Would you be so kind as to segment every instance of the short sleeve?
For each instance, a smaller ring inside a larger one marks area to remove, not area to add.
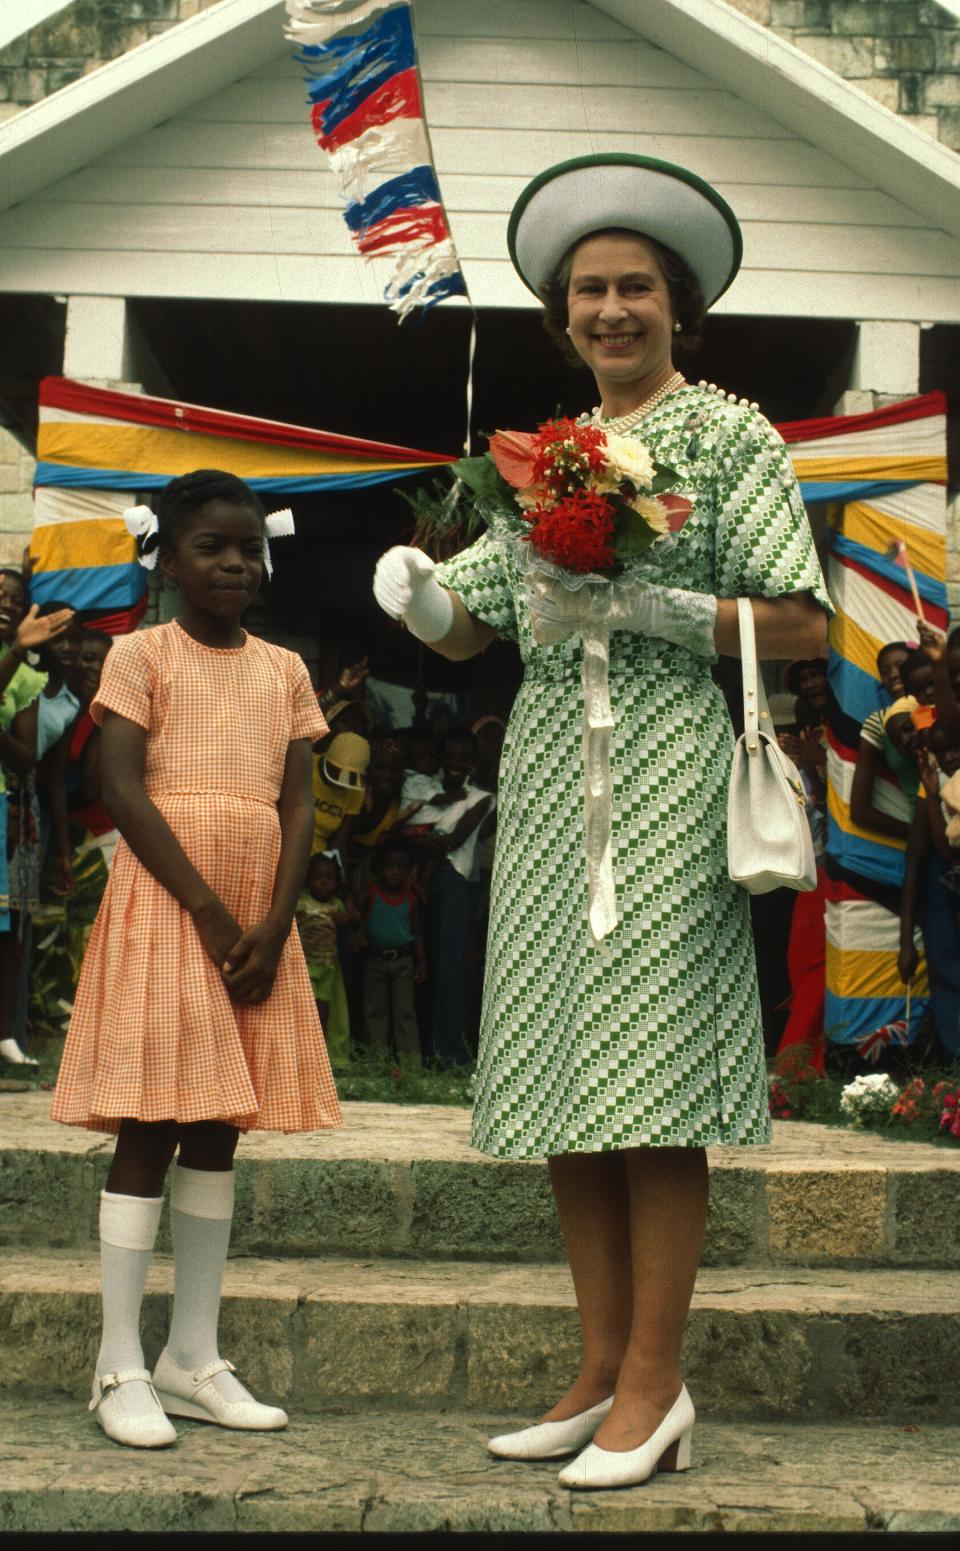
[[[715,583],[719,597],[759,596],[769,598],[808,591],[829,614],[833,613],[798,483],[786,445],[775,428],[760,416],[735,417],[717,449],[718,468],[713,480],[717,520],[715,546]]]
[[[6,686],[6,690],[0,697],[4,706],[0,717],[0,726],[8,728],[18,714],[37,701],[48,680],[48,674],[33,669],[29,664],[21,664],[16,670]]]
[[[882,750],[884,745],[884,731],[881,710],[876,710],[868,715],[861,726],[860,740],[869,744],[878,750]]]
[[[312,686],[306,666],[299,654],[292,654],[291,685],[291,715],[289,736],[291,741],[307,737],[314,744],[328,732],[328,725],[319,707],[316,694]]]
[[[151,723],[151,710],[156,684],[156,657],[147,640],[150,631],[130,634],[116,641],[105,657],[98,691],[89,708],[92,719],[101,726],[106,711],[112,711],[149,731]]]
[[[486,622],[499,634],[515,641],[518,637],[516,610],[503,550],[491,534],[487,533],[467,549],[439,565],[434,574],[439,584],[456,593],[470,614]]]

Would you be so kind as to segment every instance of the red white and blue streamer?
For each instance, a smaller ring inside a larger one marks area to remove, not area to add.
[[[298,45],[297,58],[305,68],[313,127],[320,147],[329,155],[346,201],[345,219],[357,249],[365,259],[392,259],[392,269],[383,297],[401,319],[419,307],[424,313],[447,296],[468,296],[435,173],[423,105],[410,0],[287,0],[287,37]]]

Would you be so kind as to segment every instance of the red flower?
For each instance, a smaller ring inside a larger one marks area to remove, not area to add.
[[[524,515],[531,524],[529,540],[540,553],[558,565],[580,573],[610,568],[615,562],[613,544],[615,529],[613,514],[609,503],[605,497],[595,492],[576,490],[560,499],[549,509],[535,508]]]
[[[583,426],[568,417],[543,423],[533,441],[534,461],[532,483],[545,484],[557,495],[579,487],[592,471],[602,472],[606,465],[606,437],[599,427]]]
[[[524,489],[532,483],[534,478],[535,448],[538,439],[531,433],[506,431],[497,433],[489,439],[490,456],[500,474],[515,488]]]
[[[681,530],[693,509],[692,502],[685,497],[668,493],[660,493],[657,498],[667,510],[668,514],[667,525],[670,532],[675,533]]]

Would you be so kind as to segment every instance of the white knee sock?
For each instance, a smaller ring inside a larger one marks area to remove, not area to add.
[[[175,1295],[172,1321],[167,1343],[168,1354],[181,1367],[196,1370],[219,1357],[217,1333],[222,1282],[230,1235],[234,1204],[234,1171],[209,1171],[186,1168],[177,1163],[171,1171],[171,1222],[175,1261]],[[229,1373],[220,1373],[214,1382],[227,1399],[247,1398],[242,1386]]]
[[[142,1198],[103,1191],[101,1195],[100,1223],[101,1270],[103,1305],[103,1335],[95,1369],[98,1375],[143,1367],[143,1354],[140,1339],[140,1315],[145,1284],[163,1204],[163,1198]],[[145,1383],[131,1383],[116,1393],[129,1413],[156,1408]]]

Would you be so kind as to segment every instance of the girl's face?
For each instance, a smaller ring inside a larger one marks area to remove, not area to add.
[[[934,703],[935,694],[934,689],[934,670],[931,662],[914,668],[907,678],[904,684],[904,692],[915,697],[921,705],[929,705]]]
[[[378,756],[371,761],[368,776],[368,786],[376,796],[385,799],[391,799],[399,795],[403,782],[404,769],[402,764],[398,759],[386,756]]]
[[[326,902],[333,898],[337,891],[339,876],[336,868],[328,859],[311,865],[309,876],[309,887],[312,897],[321,902]]]
[[[935,757],[940,768],[948,777],[955,773],[960,767],[960,747],[949,746],[942,729],[936,724],[928,730],[926,737],[927,747]]]
[[[881,682],[888,695],[893,699],[899,698],[905,693],[900,672],[901,665],[906,660],[907,652],[899,647],[883,654],[878,665],[878,669]]]
[[[26,595],[22,582],[16,578],[0,572],[0,641],[12,641],[26,610]]]
[[[225,623],[236,620],[255,598],[261,582],[263,563],[263,522],[258,512],[251,507],[231,503],[218,498],[204,504],[175,533],[172,547],[161,552],[160,563],[164,572],[176,582],[185,601],[200,612]]]
[[[89,704],[98,691],[104,661],[109,649],[106,643],[96,638],[80,638],[77,657],[69,678],[69,686],[84,704]]]
[[[885,729],[894,745],[902,755],[909,758],[914,755],[919,745],[919,736],[911,717],[908,713],[900,713],[889,719]]]
[[[397,892],[405,886],[409,876],[409,862],[405,855],[399,852],[390,851],[384,855],[381,864],[381,875],[384,886],[391,892]]]
[[[50,640],[45,644],[43,652],[63,675],[67,675],[77,662],[81,643],[79,631],[69,628],[60,635]]]

